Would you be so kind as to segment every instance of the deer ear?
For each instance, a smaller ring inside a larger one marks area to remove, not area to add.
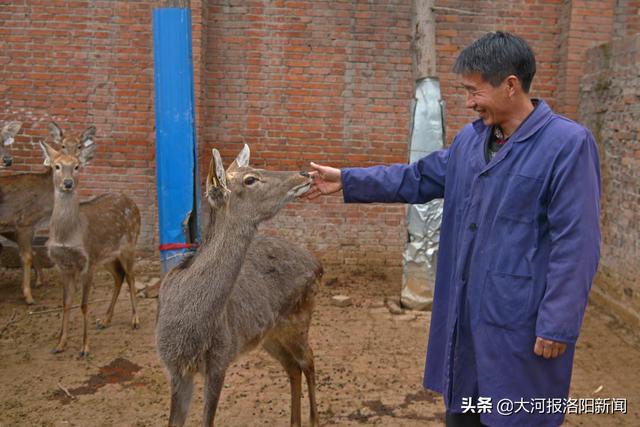
[[[227,187],[226,176],[219,151],[213,148],[212,152],[213,156],[210,162],[208,174],[206,182],[206,194],[208,201],[212,208],[218,208],[224,201],[229,191]]]
[[[20,129],[22,125],[20,122],[15,121],[9,123],[4,126],[0,132],[3,145],[11,145],[14,141],[13,137],[17,134]]]
[[[89,145],[84,147],[80,152],[78,156],[78,158],[83,166],[85,166],[95,157],[96,147],[96,146],[93,142]]]
[[[95,126],[89,126],[83,133],[80,138],[80,142],[82,143],[85,148],[95,143],[94,139],[97,131]]]
[[[47,144],[43,142],[39,142],[40,146],[43,151],[45,157],[44,164],[46,166],[50,167],[53,159],[55,159],[59,154],[57,151]]]
[[[242,167],[246,167],[249,165],[250,155],[250,150],[248,145],[244,143],[244,147],[230,166],[228,171],[232,171],[238,168]]]
[[[211,163],[209,174],[214,178],[213,182],[215,182],[217,186],[222,188],[227,189],[226,175],[222,161],[220,153],[217,149],[213,149],[212,152],[212,165]]]
[[[84,166],[90,162],[94,158],[96,150],[96,145],[94,140],[96,132],[96,126],[90,126],[83,132],[80,138],[81,147],[79,152],[78,157],[82,165]]]
[[[51,121],[49,124],[50,135],[55,143],[60,144],[62,140],[63,136],[63,132],[60,128],[55,122]]]

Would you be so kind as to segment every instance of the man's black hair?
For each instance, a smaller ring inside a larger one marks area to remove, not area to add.
[[[462,50],[455,63],[453,71],[458,74],[478,73],[493,86],[497,87],[509,75],[517,76],[525,93],[528,93],[536,70],[535,57],[533,51],[523,39],[509,32],[496,31],[484,35]]]

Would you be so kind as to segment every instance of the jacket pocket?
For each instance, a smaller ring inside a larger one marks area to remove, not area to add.
[[[487,274],[483,293],[482,316],[483,320],[487,323],[498,327],[512,330],[517,328],[522,325],[527,318],[533,286],[533,280],[531,276],[521,276],[502,273],[497,273],[489,271]]]
[[[541,180],[534,178],[516,174],[509,174],[506,190],[501,202],[498,207],[497,216],[523,222],[531,222],[535,219],[535,215],[537,211],[538,199],[542,184]]]

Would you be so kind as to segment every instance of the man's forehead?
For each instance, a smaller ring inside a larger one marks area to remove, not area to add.
[[[466,73],[460,75],[460,82],[463,86],[468,87],[478,87],[488,83],[482,76],[480,73]]]

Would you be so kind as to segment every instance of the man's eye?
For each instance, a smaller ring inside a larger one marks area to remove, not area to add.
[[[249,176],[244,178],[244,184],[247,185],[251,185],[258,181],[257,177]]]

